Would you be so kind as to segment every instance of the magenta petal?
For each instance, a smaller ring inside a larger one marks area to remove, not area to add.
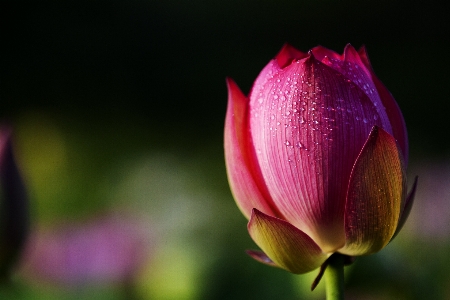
[[[285,44],[275,58],[280,68],[283,68],[287,66],[292,63],[293,60],[297,60],[302,59],[308,56],[308,54],[300,51],[288,44]]]
[[[371,77],[371,71],[366,66],[355,49],[349,44],[345,48],[342,60],[328,57],[321,62],[337,71],[349,81],[353,82],[371,101],[375,111],[369,115],[359,116],[364,118],[365,122],[371,126],[375,125],[379,126],[388,132],[392,134],[391,122],[388,115],[385,111],[381,97],[377,92],[377,88]]]
[[[248,229],[251,236],[255,242],[264,252],[269,259],[278,266],[295,274],[306,273],[317,268],[327,259],[328,255],[322,252],[319,246],[306,234],[291,224],[283,220],[269,216],[253,208],[252,216],[248,224]],[[254,257],[261,259],[261,255],[251,255]]]
[[[330,59],[330,58],[338,60],[342,60],[342,56],[333,51],[322,46],[317,46],[312,49],[311,50],[315,58],[322,62],[326,59]]]
[[[233,80],[227,79],[229,98],[225,124],[224,143],[228,179],[231,187],[232,192],[238,206],[246,217],[249,219],[253,208],[257,206],[260,210],[273,215],[278,215],[268,204],[252,174],[251,169],[246,137],[246,119],[248,100],[242,93],[239,88]]]
[[[365,255],[375,253],[384,247],[390,240],[396,230],[402,208],[404,204],[406,180],[402,154],[394,138],[382,129],[374,127],[355,163],[349,182],[345,214],[346,246],[338,252],[352,256]]]
[[[344,61],[347,62],[354,64],[363,70],[367,76],[369,80],[371,75],[370,72],[370,68],[367,68],[366,64],[363,62],[358,52],[351,44],[347,44],[344,50]]]

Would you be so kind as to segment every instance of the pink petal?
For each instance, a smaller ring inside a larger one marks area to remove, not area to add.
[[[401,152],[394,138],[384,130],[375,126],[369,136],[357,159],[353,168],[349,183],[345,211],[346,246],[338,252],[352,256],[372,254],[382,249],[391,239],[397,227],[405,196],[406,184],[405,171]]]
[[[279,214],[276,209],[272,209],[270,202],[270,196],[264,194],[264,187],[259,187],[254,175],[255,171],[252,172],[250,153],[247,137],[248,133],[247,126],[247,121],[248,99],[242,93],[239,88],[233,80],[227,79],[228,90],[229,94],[228,105],[225,124],[224,140],[225,156],[228,178],[232,192],[238,206],[245,216],[249,219],[251,214],[251,210],[255,207],[271,215],[278,216]]]
[[[284,220],[269,216],[255,209],[254,209],[248,225],[248,229],[251,236],[255,242],[265,253],[273,263],[282,268],[296,274],[305,273],[313,270],[317,268],[327,259],[328,255],[322,252],[318,245],[306,234]]]
[[[371,77],[371,73],[359,56],[358,52],[348,43],[341,58],[342,59],[337,59],[329,57],[324,58],[322,62],[339,72],[343,76],[345,76],[347,80],[352,81],[355,85],[359,87],[361,91],[365,93],[372,102],[377,113],[371,116],[365,118],[366,122],[370,124],[370,126],[382,124],[380,127],[392,134],[391,123],[389,117],[386,113],[382,100],[377,92],[377,88]],[[381,122],[377,122],[379,117]]]
[[[286,220],[313,238],[325,252],[331,252],[343,246],[345,242],[344,221],[344,208],[348,181],[352,167],[374,124],[383,127],[382,116],[383,110],[378,110],[364,92],[337,71],[321,63],[312,57],[295,62],[266,79],[265,84],[253,89],[250,98],[250,130],[257,157],[265,183],[274,202]],[[368,118],[375,122],[367,122]]]
[[[272,60],[265,66],[256,79],[252,87],[252,91],[256,90],[260,90],[267,82],[269,80],[277,73],[282,70],[279,66],[276,60]]]
[[[335,52],[322,46],[317,46],[312,49],[311,50],[311,51],[316,59],[322,62],[325,60],[332,58],[332,59],[339,60],[343,60],[343,54],[342,56]]]
[[[397,103],[391,94],[384,85],[378,78],[373,71],[366,51],[363,46],[358,52],[362,61],[370,72],[372,81],[373,81],[387,114],[391,124],[392,129],[392,133],[395,138],[399,144],[401,148],[405,162],[405,166],[409,165],[408,164],[408,141],[406,125],[403,116]]]
[[[272,60],[265,66],[256,79],[253,85],[252,90],[260,90],[273,76],[295,60],[298,60],[307,57],[308,55],[300,51],[288,44],[285,44],[278,54],[276,55],[275,59]]]
[[[277,55],[275,59],[277,62],[280,68],[283,68],[287,66],[293,62],[291,61],[303,59],[309,55],[298,50],[292,46],[288,44],[285,44]]]
[[[367,77],[367,80],[370,80],[371,76],[370,66],[369,69],[361,58],[358,52],[351,44],[347,44],[344,50],[344,60],[345,62],[354,64],[364,72]]]

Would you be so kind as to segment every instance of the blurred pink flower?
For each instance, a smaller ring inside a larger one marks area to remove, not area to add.
[[[103,217],[83,224],[68,224],[55,228],[34,232],[28,245],[26,255],[22,263],[27,275],[34,279],[72,286],[86,285],[99,283],[122,282],[132,279],[141,266],[145,263],[149,256],[150,246],[148,235],[139,224],[132,220],[116,218],[107,218]]]

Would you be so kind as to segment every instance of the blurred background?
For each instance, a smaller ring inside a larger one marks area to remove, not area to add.
[[[450,237],[450,140],[446,131],[450,109],[448,98],[449,30],[448,16],[436,1],[269,1],[134,0],[124,1],[2,1],[0,5],[0,27],[2,46],[0,73],[0,121],[14,127],[14,150],[30,195],[31,231],[26,248],[10,282],[0,286],[1,299],[324,299],[323,283],[313,293],[308,290],[316,272],[300,276],[259,264],[246,256],[244,249],[256,248],[247,233],[246,220],[235,205],[228,186],[223,157],[223,128],[227,97],[225,77],[231,76],[246,94],[259,72],[287,41],[304,52],[319,44],[341,53],[345,45],[366,46],[375,72],[395,97],[403,112],[408,127],[410,142],[409,186],[415,174],[420,176],[415,206],[405,228],[395,240],[378,254],[360,258],[346,270],[347,299],[449,299]]]

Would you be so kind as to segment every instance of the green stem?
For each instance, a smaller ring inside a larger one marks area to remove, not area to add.
[[[344,300],[344,256],[335,252],[328,260],[328,265],[325,271],[326,295],[326,300]]]

